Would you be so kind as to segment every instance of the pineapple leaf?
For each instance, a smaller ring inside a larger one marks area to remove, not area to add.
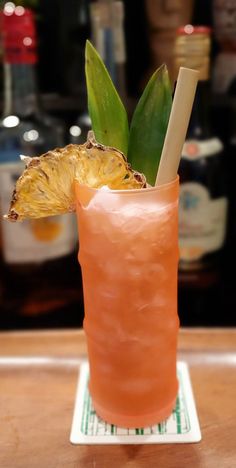
[[[129,131],[127,114],[124,106],[117,92],[109,74],[100,56],[88,39],[86,43],[85,57],[86,61],[85,66],[88,100],[88,109],[92,123],[92,127],[97,141],[104,145],[116,148],[123,152],[127,157],[129,135]]]
[[[172,104],[172,98],[171,87],[167,67],[163,64],[152,76],[146,86],[134,112],[131,123],[130,132],[128,152],[128,160],[134,169],[145,174],[147,181],[150,185],[154,185],[161,155],[163,145],[168,123]]]

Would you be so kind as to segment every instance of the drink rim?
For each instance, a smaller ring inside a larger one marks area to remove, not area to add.
[[[106,193],[126,194],[127,196],[130,195],[137,193],[148,193],[153,191],[156,192],[156,191],[161,192],[166,190],[172,186],[178,185],[179,180],[179,176],[177,174],[176,178],[169,182],[161,185],[153,186],[140,189],[126,189],[128,190],[122,189],[123,190],[115,189],[109,189]],[[102,189],[96,188],[90,187],[85,184],[81,184],[77,181],[75,179],[75,185],[84,188],[89,191],[93,193],[95,193]]]

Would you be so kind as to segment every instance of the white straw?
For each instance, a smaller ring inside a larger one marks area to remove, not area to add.
[[[198,78],[199,71],[181,67],[180,67],[170,116],[167,130],[161,157],[155,185],[161,185],[169,182],[175,179],[177,175],[182,150],[185,139],[193,104]]]

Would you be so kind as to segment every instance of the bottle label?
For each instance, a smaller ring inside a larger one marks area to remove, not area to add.
[[[223,149],[223,145],[221,141],[217,138],[212,138],[204,141],[195,140],[195,139],[190,140],[190,139],[185,142],[183,147],[182,154],[182,158],[190,160],[194,160],[198,159],[202,157],[209,157],[214,156],[218,153],[220,153]]]
[[[3,253],[6,263],[35,263],[57,258],[69,254],[75,249],[77,236],[76,231],[76,222],[75,215],[68,214],[59,216],[39,219],[26,220],[22,222],[12,223],[6,220],[2,220],[2,229]],[[17,179],[22,172],[24,165],[20,162],[8,164],[2,164],[0,168],[0,187],[1,209],[3,215],[8,212],[13,189]]]
[[[227,201],[226,197],[211,199],[207,188],[200,184],[195,182],[189,182],[181,184],[180,189],[179,218],[179,236],[180,260],[190,262],[200,259],[204,255],[216,251],[222,247],[224,242],[226,230]]]
[[[32,36],[20,37],[16,37],[10,35],[5,37],[4,44],[4,55],[5,53],[4,60],[5,62],[11,64],[18,64],[22,63],[27,64],[37,64],[36,40],[35,36],[31,35]]]

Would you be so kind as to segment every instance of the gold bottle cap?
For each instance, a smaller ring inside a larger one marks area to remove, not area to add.
[[[182,27],[178,28],[177,33],[174,50],[175,60],[175,74],[177,78],[179,67],[185,67],[194,69],[199,71],[199,80],[207,80],[209,76],[210,55],[211,45],[211,30],[209,27],[201,26],[194,26],[189,24]]]

